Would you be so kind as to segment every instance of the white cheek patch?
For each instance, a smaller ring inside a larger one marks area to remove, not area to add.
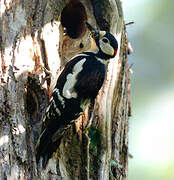
[[[71,73],[67,75],[67,79],[64,85],[63,90],[63,96],[67,98],[68,99],[72,98],[76,98],[77,97],[77,93],[74,91],[74,87],[76,83],[77,79],[76,79],[78,74],[82,71],[84,62],[87,60],[85,59],[83,59],[77,63],[74,67],[72,73]]]
[[[114,54],[114,50],[112,46],[108,43],[104,43],[101,39],[99,42],[100,47],[102,52],[108,55],[113,56]]]

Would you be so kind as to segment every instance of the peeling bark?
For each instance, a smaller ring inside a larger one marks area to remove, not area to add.
[[[120,0],[104,0],[100,1],[92,0],[52,0],[48,1],[44,0],[13,0],[9,1],[2,1],[0,9],[0,179],[17,180],[50,179],[54,180],[59,179],[107,180],[116,178],[122,180],[126,179],[128,167],[128,118],[130,109],[129,94],[129,77],[127,61],[127,41]],[[68,61],[75,55],[91,48],[91,40],[88,32],[84,24],[86,20],[101,30],[108,30],[117,37],[119,44],[119,54],[108,63],[105,82],[96,99],[85,112],[65,134],[63,138],[60,146],[50,161],[46,170],[41,170],[36,166],[35,157],[35,146],[40,132],[41,120],[43,116],[57,78],[61,70]],[[78,16],[78,21],[74,22],[74,16]]]

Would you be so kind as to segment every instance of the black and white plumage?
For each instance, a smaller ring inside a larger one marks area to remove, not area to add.
[[[114,58],[117,52],[118,46],[117,41],[112,34],[108,32],[95,30],[92,26],[87,23],[87,27],[91,32],[92,36],[94,39],[98,48],[95,51],[85,52],[78,55],[68,62],[59,77],[51,98],[50,102],[45,115],[43,119],[43,125],[40,137],[36,146],[36,158],[37,164],[42,158],[42,167],[45,168],[49,159],[59,146],[61,139],[61,137],[66,129],[84,112],[89,103],[95,99],[104,81],[106,68],[106,61],[111,58]]]

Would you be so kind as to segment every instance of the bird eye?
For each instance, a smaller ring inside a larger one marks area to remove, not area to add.
[[[103,38],[102,40],[104,43],[108,43],[108,39],[107,38]]]

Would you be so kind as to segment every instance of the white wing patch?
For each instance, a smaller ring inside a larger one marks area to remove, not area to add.
[[[51,106],[53,105],[56,112],[60,117],[61,113],[56,104],[53,98],[53,96],[50,100],[50,104],[47,108],[46,111],[46,115],[43,119],[42,121],[45,122],[46,117],[49,118],[50,118],[50,112],[49,111]]]
[[[53,98],[52,103],[58,115],[61,115],[61,113],[59,109],[58,109],[54,100]]]
[[[84,58],[75,65],[72,71],[73,72],[67,75],[67,79],[64,85],[63,90],[63,96],[67,98],[68,99],[72,98],[76,98],[77,97],[77,93],[74,90],[74,86],[76,83],[77,79],[76,79],[78,74],[82,71],[83,67],[82,67],[84,63],[87,60]]]
[[[65,103],[64,99],[60,94],[59,89],[56,88],[53,92],[56,92],[56,94],[58,98],[58,99],[61,103],[62,107],[65,108]]]

